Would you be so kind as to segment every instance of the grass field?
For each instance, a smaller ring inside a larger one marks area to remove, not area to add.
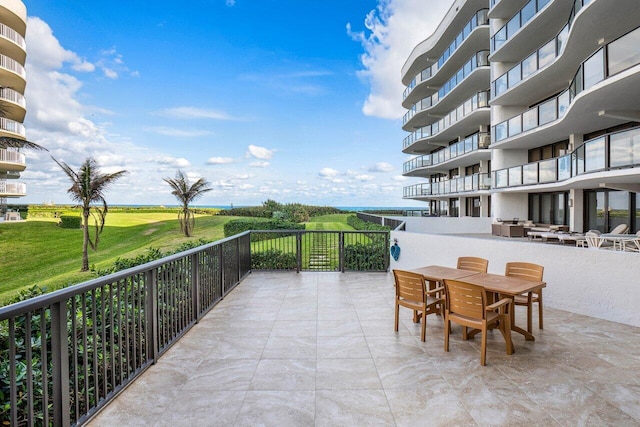
[[[37,284],[52,289],[82,282],[95,277],[91,272],[80,273],[82,250],[82,230],[61,229],[53,219],[35,219],[17,223],[0,223],[0,304],[21,289]],[[89,251],[89,264],[98,268],[107,268],[118,258],[129,258],[144,252],[150,247],[165,251],[178,246],[185,241],[204,239],[210,241],[224,238],[223,224],[235,217],[221,216],[198,216],[192,238],[186,238],[180,231],[176,215],[172,213],[109,213],[105,227],[100,237],[98,252]]]
[[[82,230],[61,229],[53,219],[31,219],[25,222],[13,223],[0,223],[0,305],[20,290],[36,284],[51,289],[55,289],[89,280],[95,277],[91,272],[80,273],[82,249]],[[100,244],[97,252],[89,251],[89,264],[99,269],[110,267],[117,258],[132,258],[151,247],[159,249],[165,252],[177,247],[184,242],[201,239],[212,241],[224,238],[223,227],[225,223],[238,217],[202,215],[197,216],[195,229],[191,238],[187,238],[180,233],[176,213],[110,212],[104,230],[100,237]],[[346,222],[349,214],[340,214],[316,217],[306,224],[307,229],[318,230],[353,230]]]

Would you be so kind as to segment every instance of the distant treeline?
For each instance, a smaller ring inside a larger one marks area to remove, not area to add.
[[[81,207],[73,205],[9,205],[8,209],[19,209],[22,217],[26,219],[27,215],[32,218],[58,218],[64,215],[79,216],[81,212]],[[174,213],[177,215],[181,209],[180,207],[149,206],[109,206],[109,212],[116,213]],[[222,209],[216,208],[203,208],[193,207],[192,209],[196,214],[215,215]]]
[[[235,208],[219,211],[219,215],[265,218],[272,218],[299,223],[307,221],[312,217],[324,215],[345,213],[339,209],[327,206],[313,206],[296,203],[286,204],[282,204],[272,200],[267,200],[260,206]]]

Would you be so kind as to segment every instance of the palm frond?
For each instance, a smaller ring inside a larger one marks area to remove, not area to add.
[[[9,137],[0,137],[0,148],[16,148],[29,149],[41,151],[48,151],[47,149],[35,143],[17,138]]]

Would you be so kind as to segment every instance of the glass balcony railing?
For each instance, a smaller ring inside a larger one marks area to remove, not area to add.
[[[587,141],[571,153],[560,157],[540,161],[498,170],[494,172],[493,188],[503,188],[559,182],[574,177],[590,173],[615,169],[636,167],[640,166],[640,127],[628,130],[609,134]]]
[[[430,183],[425,183],[408,186],[403,189],[403,198],[410,198],[436,196],[485,190],[491,189],[491,178],[490,174],[480,173],[476,173],[468,176],[453,178],[448,180]]]
[[[0,24],[0,37],[8,39],[12,41],[23,49],[26,49],[26,44],[25,40],[22,35],[17,32],[13,29],[4,24]]]
[[[490,96],[489,91],[483,91],[474,95],[449,113],[437,122],[430,125],[424,126],[416,130],[403,139],[403,149],[405,149],[420,139],[431,137],[436,135],[452,125],[456,123],[466,116],[480,108],[485,108],[489,107],[488,101]]]
[[[561,118],[565,115],[576,96],[604,80],[640,63],[640,27],[606,45],[597,51],[582,64],[573,79],[568,89],[556,96],[539,104],[520,114],[493,126],[493,133],[494,143],[521,134],[552,122]]]
[[[26,164],[26,158],[24,154],[20,152],[7,149],[0,149],[0,163],[12,163],[24,165]]]
[[[484,133],[476,133],[467,137],[462,141],[456,143],[430,154],[417,157],[405,162],[403,166],[403,173],[408,173],[414,170],[426,167],[437,165],[471,152],[487,147],[482,145],[482,141],[489,138],[488,134]]]
[[[498,49],[517,32],[540,12],[552,0],[530,0],[502,27],[497,31],[491,39],[491,51],[493,52]]]
[[[477,68],[489,65],[488,57],[489,51],[484,50],[478,52],[462,67],[433,95],[422,99],[412,106],[403,117],[403,125],[405,124],[416,114],[432,107],[448,94]]]
[[[0,130],[1,130],[21,135],[22,137],[26,136],[26,131],[24,125],[16,121],[4,118],[0,118]]]
[[[577,12],[594,0],[575,0],[568,22],[555,37],[529,56],[492,82],[492,90],[495,98],[499,96],[510,88],[529,78],[533,74],[551,64],[564,51],[571,28]],[[518,13],[521,13],[530,3],[536,3],[536,0],[532,0]],[[543,2],[545,6],[550,0],[537,0],[538,3]],[[500,44],[504,43],[509,38],[507,36]],[[496,40],[492,40],[492,46],[496,45]],[[494,38],[500,34],[497,32]]]
[[[439,57],[437,62],[418,73],[407,86],[403,93],[403,101],[419,83],[428,79],[435,74],[462,44],[476,27],[483,25],[488,25],[488,19],[487,17],[488,9],[481,9],[470,19],[459,34],[455,38],[440,57]]]

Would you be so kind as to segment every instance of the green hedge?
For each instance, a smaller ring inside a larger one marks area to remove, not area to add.
[[[305,228],[304,224],[299,224],[291,222],[278,220],[269,220],[243,219],[239,219],[230,221],[224,224],[224,231],[225,237],[227,237],[247,231],[252,230],[304,230]]]
[[[386,249],[385,245],[378,243],[365,244],[360,243],[353,245],[345,245],[344,251],[345,255],[345,270],[362,271],[381,271],[385,269],[385,253]]]
[[[259,270],[261,269],[272,270],[295,270],[297,265],[296,255],[293,253],[288,253],[275,249],[270,249],[262,252],[252,252],[251,259],[251,268]]]
[[[360,219],[357,216],[353,215],[347,218],[347,224],[351,226],[356,230],[375,231],[389,231],[390,227],[364,221]]]
[[[77,229],[81,228],[82,223],[81,221],[81,217],[73,215],[61,215],[60,218],[60,222],[59,224],[61,228],[72,229]]]

